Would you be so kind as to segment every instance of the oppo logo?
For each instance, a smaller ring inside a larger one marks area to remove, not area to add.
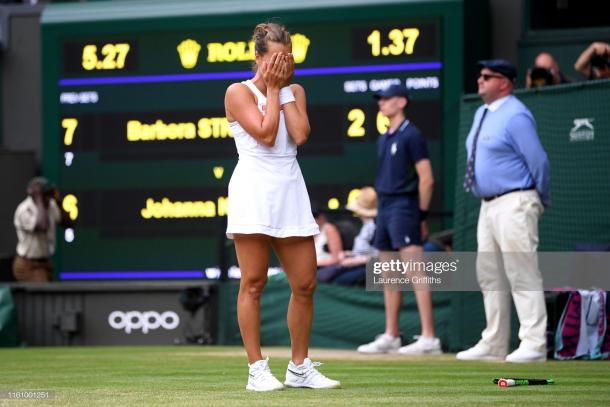
[[[143,312],[137,311],[130,311],[126,312],[120,311],[114,311],[108,315],[108,323],[113,329],[120,330],[124,330],[128,335],[133,331],[142,329],[142,333],[146,334],[151,330],[162,328],[168,330],[173,330],[180,324],[180,318],[174,311],[166,311],[161,314],[155,311],[147,311]]]

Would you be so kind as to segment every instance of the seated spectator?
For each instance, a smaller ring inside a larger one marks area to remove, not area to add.
[[[602,42],[593,42],[588,48],[583,51],[575,63],[574,68],[576,70],[589,80],[610,78],[610,44]]]
[[[354,201],[348,204],[346,208],[351,211],[360,218],[362,222],[362,226],[358,234],[354,239],[352,251],[342,251],[339,255],[339,263],[318,269],[318,281],[325,282],[332,282],[342,285],[354,285],[364,283],[366,278],[366,264],[374,257],[378,255],[377,250],[372,246],[375,230],[375,224],[374,220],[377,213],[377,196],[375,190],[371,187],[364,187]]]
[[[528,70],[526,78],[526,87],[529,88],[541,86],[570,83],[571,81],[563,75],[555,59],[550,53],[542,52],[536,57],[535,61],[534,68]]]
[[[431,234],[423,245],[424,252],[449,252],[453,251],[452,247],[453,233],[452,229],[442,231]]]
[[[318,267],[323,267],[339,263],[339,255],[342,250],[342,243],[340,234],[336,226],[329,221],[323,209],[317,205],[312,205],[312,212],[316,222],[320,229],[320,234],[314,236],[314,240]]]

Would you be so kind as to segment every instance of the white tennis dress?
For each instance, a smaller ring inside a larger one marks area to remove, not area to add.
[[[237,121],[229,123],[236,145],[239,156],[239,160],[229,183],[228,225],[226,233],[228,238],[232,239],[234,233],[243,234],[263,234],[280,238],[295,236],[311,236],[319,233],[319,229],[312,215],[310,201],[303,177],[296,158],[298,148],[288,134],[283,111],[281,111],[278,132],[274,147],[268,147],[261,144],[246,132]],[[243,83],[256,95],[259,112],[265,115],[266,97],[249,79]]]

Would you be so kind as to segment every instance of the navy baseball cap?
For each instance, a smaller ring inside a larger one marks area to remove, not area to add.
[[[501,59],[493,59],[491,60],[482,60],[478,62],[478,66],[480,69],[487,68],[504,76],[513,82],[517,76],[517,70],[515,66],[507,60]]]
[[[409,95],[406,86],[399,84],[393,84],[386,88],[376,93],[372,96],[376,99],[395,97],[403,97],[409,100]]]

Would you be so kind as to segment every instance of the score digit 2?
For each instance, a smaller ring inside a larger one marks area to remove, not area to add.
[[[365,111],[361,108],[353,108],[348,111],[347,118],[348,122],[350,123],[347,130],[347,136],[350,138],[355,138],[364,137],[366,134],[366,129],[365,125],[367,121]],[[375,120],[376,129],[379,134],[384,134],[388,130],[389,124],[389,119],[380,112],[377,112]]]

